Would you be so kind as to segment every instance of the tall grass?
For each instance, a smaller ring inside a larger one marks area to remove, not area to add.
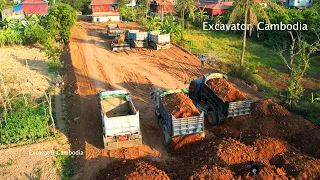
[[[11,30],[9,29],[5,29],[7,30],[0,30],[0,47],[7,45],[7,46],[20,45],[24,42],[24,38],[23,34],[19,31]]]

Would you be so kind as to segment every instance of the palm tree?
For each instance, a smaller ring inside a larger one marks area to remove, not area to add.
[[[185,19],[184,19],[186,11],[190,12],[189,13],[189,16],[193,18],[193,22],[195,18],[195,12],[197,8],[196,7],[196,1],[194,0],[177,0],[176,3],[177,1],[176,6],[177,4],[177,9],[180,13],[181,18],[182,22],[182,26],[184,27]]]
[[[209,16],[205,14],[207,14],[207,11],[206,13],[205,8],[199,8],[197,12],[196,11],[196,15],[199,19],[200,25],[201,26],[204,21],[208,20]]]
[[[264,10],[260,4],[254,2],[254,0],[237,0],[235,3],[234,8],[230,16],[229,23],[228,21],[229,24],[241,22],[244,18],[244,22],[246,28],[249,23],[250,24],[249,28],[250,36],[255,25],[256,27],[259,22],[258,23],[258,19],[257,14],[261,14],[261,17],[270,25],[270,21],[265,10]],[[247,28],[246,29],[245,27],[243,34],[243,40],[241,58],[240,63],[240,67],[243,67],[244,63],[244,59],[246,46]]]

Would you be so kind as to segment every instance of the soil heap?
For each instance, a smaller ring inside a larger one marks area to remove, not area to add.
[[[95,177],[95,179],[100,180],[98,179],[105,180],[112,180],[116,179],[121,180],[141,180],[145,179],[164,180],[168,180],[170,179],[167,174],[163,171],[158,169],[154,166],[147,162],[142,160],[125,160],[121,161],[117,161],[108,165],[107,168],[100,170],[98,176]]]
[[[205,83],[215,92],[215,93],[223,102],[227,102],[227,101],[231,102],[238,101],[242,101],[246,99],[247,97],[247,95],[238,90],[231,84],[226,80],[223,78],[213,78],[215,79],[211,79]]]
[[[260,116],[286,116],[290,115],[290,112],[283,107],[276,103],[272,102],[272,100],[268,99],[270,100],[259,100],[253,103],[251,108],[253,113],[253,115]]]
[[[183,118],[201,115],[198,109],[195,106],[192,101],[188,96],[183,93],[176,93],[165,96],[163,99],[163,103],[164,107],[168,113],[173,115],[176,118]]]

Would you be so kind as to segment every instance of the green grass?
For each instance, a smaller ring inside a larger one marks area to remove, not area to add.
[[[222,62],[229,63],[239,62],[242,46],[242,37],[237,34],[229,32],[217,31],[205,31],[198,29],[187,29],[184,37],[187,41],[186,46],[194,53],[203,53],[212,52],[219,55]],[[268,48],[257,42],[252,41],[248,40],[247,45],[246,60],[250,63],[252,63],[258,66],[269,66],[271,67],[284,64],[280,60],[280,58],[272,49]]]
[[[57,175],[62,178],[60,179],[66,180],[70,179],[74,174],[74,170],[72,164],[72,156],[68,155],[63,155],[60,150],[59,156],[58,154],[56,161],[55,159],[54,162],[54,167],[55,167],[57,171]]]
[[[242,47],[242,36],[233,32],[215,31],[207,31],[197,28],[186,29],[184,37],[185,41],[184,46],[195,54],[210,54],[209,56],[213,55],[214,59],[218,59],[219,62],[225,66],[221,70],[225,72],[230,71],[231,65],[239,64]],[[250,81],[256,83],[261,91],[268,96],[275,96],[277,91],[284,87],[278,87],[277,84],[281,84],[285,86],[285,80],[283,76],[284,73],[289,73],[281,58],[274,49],[263,45],[264,44],[249,37],[247,39],[247,45],[246,49],[245,62],[248,67],[255,69],[255,74]],[[311,58],[310,67],[305,75],[310,76],[320,74],[320,56]],[[174,42],[177,39],[173,38]]]

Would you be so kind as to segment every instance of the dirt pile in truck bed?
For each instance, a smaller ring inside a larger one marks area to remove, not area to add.
[[[195,106],[192,101],[188,96],[183,93],[176,93],[165,96],[163,99],[162,98],[164,107],[168,113],[173,115],[176,118],[183,118],[201,115],[198,109]]]
[[[247,97],[247,95],[236,89],[233,85],[223,78],[215,78],[206,82],[206,83],[215,93],[223,102],[230,101],[228,102],[240,101],[245,100]]]
[[[272,102],[272,100],[268,99],[270,100],[259,100],[253,103],[251,108],[253,113],[251,114],[258,116],[270,116],[268,115],[277,116],[287,116],[291,113],[282,106],[276,103]]]

